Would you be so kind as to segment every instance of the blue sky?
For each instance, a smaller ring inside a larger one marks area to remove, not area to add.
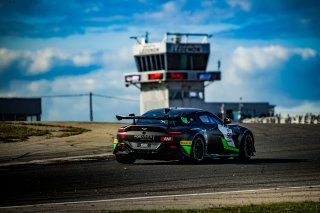
[[[104,95],[139,100],[139,92],[137,88],[131,87],[127,88],[123,83],[123,73],[136,71],[132,53],[133,40],[128,37],[135,35],[143,35],[147,30],[150,34],[150,41],[161,41],[166,32],[208,33],[214,35],[211,39],[211,54],[208,70],[214,70],[218,59],[222,60],[222,81],[215,82],[206,88],[206,101],[238,101],[240,96],[245,101],[266,101],[276,105],[276,112],[299,114],[309,112],[320,113],[320,12],[320,2],[316,0],[273,0],[265,1],[243,0],[209,0],[205,1],[191,0],[164,1],[138,0],[108,0],[104,1],[76,0],[61,1],[29,0],[1,0],[0,5],[0,97],[24,96],[33,96],[94,93]],[[87,121],[89,117],[89,105],[87,95],[71,98],[43,98],[43,120],[68,120]],[[139,113],[139,102],[95,97],[93,101],[94,113],[94,121],[114,121],[114,114]]]

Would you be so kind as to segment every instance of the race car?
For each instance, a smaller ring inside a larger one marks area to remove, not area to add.
[[[199,163],[208,158],[222,158],[224,159],[232,157],[236,159],[248,160],[255,155],[254,135],[248,128],[235,124],[231,124],[231,120],[227,118],[223,121],[217,116],[205,110],[190,108],[162,108],[148,111],[141,116],[135,116],[133,113],[128,116],[115,115],[118,120],[128,119],[133,121],[132,124],[124,126],[118,129],[117,135],[114,139],[114,154],[118,163],[129,164],[133,164],[137,159],[168,160],[187,160]]]

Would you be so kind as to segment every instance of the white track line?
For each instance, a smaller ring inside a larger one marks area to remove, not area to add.
[[[0,207],[0,209],[20,208],[33,207],[54,206],[60,205],[77,204],[94,203],[105,202],[124,201],[137,200],[152,199],[165,198],[184,197],[193,196],[214,195],[226,194],[241,193],[256,192],[267,191],[289,189],[294,189],[315,188],[320,188],[320,185],[317,185],[313,186],[307,186],[287,187],[267,188],[263,189],[245,190],[244,190],[217,192],[202,193],[186,194],[168,195],[152,196],[138,197],[126,198],[106,199],[101,200],[83,201],[63,202],[52,203],[36,204],[13,206]]]

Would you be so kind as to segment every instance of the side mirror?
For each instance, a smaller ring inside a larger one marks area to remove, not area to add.
[[[224,124],[229,124],[233,121],[229,118],[225,118],[224,120]]]

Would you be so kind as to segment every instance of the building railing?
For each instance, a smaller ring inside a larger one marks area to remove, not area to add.
[[[286,115],[288,116],[277,115],[272,117],[252,118],[248,118],[243,120],[242,123],[265,123],[284,124],[320,124],[320,114],[316,114],[308,113],[304,115]]]

